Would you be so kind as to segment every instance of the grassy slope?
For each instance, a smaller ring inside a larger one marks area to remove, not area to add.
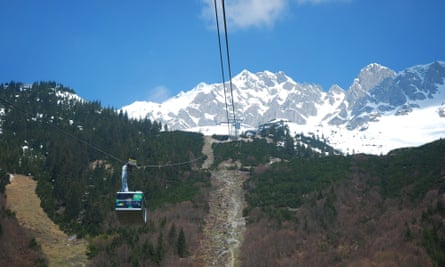
[[[35,235],[37,243],[40,245],[44,253],[48,258],[50,266],[61,266],[70,265],[79,266],[83,263],[87,263],[86,250],[87,246],[87,242],[82,240],[72,240],[55,225],[47,216],[40,206],[40,200],[35,193],[36,182],[29,177],[17,175],[6,188],[7,198],[7,207],[15,212],[20,224],[29,229]]]

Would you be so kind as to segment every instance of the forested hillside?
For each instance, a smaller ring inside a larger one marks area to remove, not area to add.
[[[54,82],[41,82],[28,85],[12,82],[0,85],[0,168],[6,172],[28,174],[38,181],[37,192],[41,199],[42,206],[49,216],[67,232],[91,238],[100,234],[107,233],[111,235],[113,240],[113,249],[118,249],[127,243],[122,238],[139,238],[136,233],[121,231],[114,213],[115,192],[120,190],[121,182],[121,167],[130,157],[137,159],[139,164],[146,167],[134,170],[129,177],[129,187],[133,190],[142,190],[146,196],[146,203],[152,212],[159,207],[195,201],[197,197],[202,197],[202,189],[208,185],[208,174],[201,172],[195,167],[201,165],[204,158],[201,153],[203,135],[191,133],[162,131],[164,127],[159,123],[148,120],[130,120],[126,115],[111,108],[103,108],[99,102],[84,101],[77,97],[72,90]],[[162,220],[157,217],[149,216],[151,227],[145,238],[161,238],[165,227],[175,227],[171,238],[181,238],[183,242],[192,240],[193,233],[184,231],[186,223],[177,218],[180,223],[175,225],[173,218],[163,215]],[[160,263],[164,258],[163,253],[142,259],[148,262]],[[109,261],[117,263],[129,260],[125,257],[113,258]],[[174,247],[170,248],[161,239],[160,246],[165,246],[164,251],[176,251]],[[97,253],[97,248],[92,244],[90,256],[94,257]],[[190,208],[198,210],[204,208],[201,203]],[[7,181],[3,175],[1,182],[3,186]],[[138,242],[132,242],[132,246],[137,246]],[[141,247],[148,242],[141,242]],[[180,256],[186,255],[183,251]]]
[[[243,214],[249,219],[241,254],[243,266],[445,266],[445,230],[443,222],[445,218],[445,140],[439,141],[416,148],[396,150],[385,156],[354,155],[346,157],[336,156],[310,158],[295,158],[287,162],[276,163],[270,166],[259,165],[251,171],[250,177],[245,183],[248,205]]]
[[[247,204],[243,211],[247,224],[239,254],[241,266],[445,266],[445,141],[441,140],[415,148],[398,149],[384,156],[358,155],[343,155],[318,138],[300,135],[292,136],[285,125],[273,124],[261,129],[255,137],[244,137],[231,143],[224,137],[214,136],[212,150],[213,165],[200,170],[205,157],[202,153],[204,137],[200,134],[171,131],[159,123],[148,120],[133,120],[111,108],[103,108],[100,103],[81,100],[72,90],[54,82],[42,82],[29,85],[13,82],[0,85],[0,188],[2,192],[9,179],[7,173],[19,173],[31,175],[37,182],[37,191],[47,215],[67,232],[87,239],[89,243],[88,254],[92,266],[202,266],[204,261],[200,246],[205,238],[203,231],[209,211],[209,194],[216,189],[210,186],[210,174],[224,173],[224,168],[238,168],[246,179],[243,187]],[[129,158],[136,158],[141,168],[131,171],[129,181],[130,189],[144,191],[149,209],[148,223],[144,226],[121,227],[114,212],[115,193],[121,187],[121,167]],[[4,198],[0,197],[0,239],[3,244],[13,238],[27,242],[26,250],[2,250],[2,264],[11,265],[20,253],[27,251],[24,263],[45,266],[46,260],[32,236],[18,225],[12,212],[3,207]],[[220,198],[213,198],[214,204],[224,210],[228,203],[215,203]],[[224,224],[217,229],[227,229]]]

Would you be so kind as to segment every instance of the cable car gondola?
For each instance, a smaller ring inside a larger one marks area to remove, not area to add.
[[[124,192],[116,192],[115,210],[120,223],[125,225],[134,224],[142,224],[140,223],[146,224],[147,220],[147,209],[144,202],[144,195],[142,191],[128,191]]]
[[[146,224],[147,220],[147,209],[145,205],[144,195],[142,191],[129,191],[128,188],[127,179],[128,175],[127,171],[131,170],[133,167],[137,167],[136,160],[130,159],[127,163],[122,166],[122,187],[121,191],[116,193],[115,209],[119,222],[124,225],[139,224]]]

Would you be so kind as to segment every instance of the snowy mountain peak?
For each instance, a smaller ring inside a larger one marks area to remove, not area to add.
[[[332,94],[345,93],[345,92],[339,85],[335,84],[333,85],[329,88],[329,89],[328,93]]]
[[[390,69],[377,63],[373,63],[369,64],[361,69],[360,73],[364,72],[365,73],[376,73],[382,71],[388,70]]]
[[[362,68],[358,76],[354,81],[354,82],[350,88],[350,90],[357,90],[366,92],[368,91],[381,82],[385,79],[394,77],[396,74],[396,72],[388,68],[376,63],[372,63]]]
[[[257,78],[257,76],[251,72],[245,69],[244,69],[237,75],[233,77],[233,81],[239,81],[256,80]]]
[[[445,109],[443,104],[445,100],[445,62],[435,62],[430,64],[411,67],[398,73],[377,63],[370,64],[361,69],[347,91],[335,84],[326,92],[318,85],[295,82],[282,71],[274,73],[269,71],[253,73],[245,69],[232,79],[236,115],[246,127],[254,127],[276,118],[282,118],[294,123],[296,132],[318,132],[330,137],[330,144],[345,151],[345,144],[351,141],[347,138],[366,138],[353,146],[355,152],[383,153],[402,142],[412,144],[419,142],[400,137],[390,146],[380,144],[389,136],[394,136],[394,132],[389,133],[378,126],[391,121],[385,126],[391,129],[393,124],[400,127],[391,131],[400,131],[411,125],[423,129],[424,136],[416,136],[417,140],[428,141],[426,135],[433,137],[445,137]],[[212,84],[200,83],[189,92],[182,92],[176,96],[160,104],[149,102],[137,102],[122,108],[132,118],[144,118],[160,121],[171,129],[202,131],[206,134],[214,134],[210,129],[227,121],[224,88],[222,84]],[[373,145],[362,147],[373,139]],[[423,120],[420,114],[429,118]],[[371,132],[374,137],[366,136]],[[406,125],[399,125],[403,121]]]

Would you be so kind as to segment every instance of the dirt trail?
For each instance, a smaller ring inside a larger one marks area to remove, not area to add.
[[[212,171],[211,180],[213,189],[210,194],[209,207],[209,213],[206,219],[204,229],[204,233],[206,237],[202,244],[202,250],[205,266],[228,266],[232,267],[240,265],[240,248],[245,227],[245,220],[242,216],[242,211],[245,206],[244,195],[242,185],[247,176],[246,173],[239,171],[235,163],[223,163],[217,169]],[[203,151],[208,157],[207,161],[203,164],[206,168],[210,167],[213,162],[213,153],[211,147],[212,141],[210,137],[206,137]]]
[[[68,237],[65,233],[60,230],[58,226],[54,224],[40,206],[40,200],[35,192],[36,182],[28,176],[16,175],[11,179],[11,183],[6,187],[7,201],[7,207],[16,213],[16,217],[21,225],[31,230],[35,237],[37,242],[41,247],[43,252],[47,257],[49,261],[49,266],[85,266],[89,263],[86,255],[87,243],[86,241]]]
[[[207,156],[207,158],[203,164],[202,167],[204,169],[209,169],[213,163],[214,161],[214,156],[212,148],[213,141],[212,137],[208,136],[204,136],[204,145],[202,151],[203,154]]]

